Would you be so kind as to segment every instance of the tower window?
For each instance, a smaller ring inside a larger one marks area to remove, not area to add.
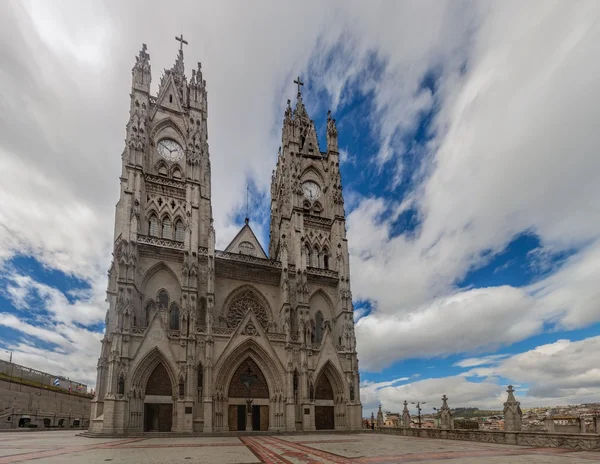
[[[319,268],[319,256],[318,249],[315,247],[313,250],[311,262],[313,267]]]
[[[149,224],[149,235],[157,237],[159,235],[158,230],[158,221],[157,216],[153,215],[150,217]]]
[[[316,334],[315,339],[316,343],[321,343],[323,336],[323,316],[321,312],[317,311],[315,318],[315,323],[316,327],[315,330]]]
[[[329,255],[325,252],[324,251],[323,258],[323,265],[324,269],[329,269]]]
[[[163,289],[159,291],[157,295],[158,305],[160,309],[166,309],[168,308],[169,300],[169,295],[166,290]]]
[[[171,222],[169,218],[164,218],[162,224],[162,238],[168,239],[172,239],[172,229]]]
[[[172,103],[173,102],[173,98],[171,93],[169,96],[169,102]]]
[[[308,246],[308,244],[305,249],[306,266],[309,267],[310,267],[310,250]]]
[[[184,240],[185,234],[184,225],[182,221],[178,220],[175,225],[175,240],[181,242],[185,241]]]
[[[146,306],[146,326],[148,326],[153,315],[156,309],[156,304],[152,301],[150,301]]]
[[[170,329],[173,330],[179,330],[179,306],[175,303],[174,302],[171,306],[170,311]]]
[[[119,395],[123,395],[125,392],[125,380],[123,375],[122,373],[119,377],[118,381],[117,392]]]

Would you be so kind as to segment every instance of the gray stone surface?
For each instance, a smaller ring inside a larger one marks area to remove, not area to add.
[[[34,435],[23,433],[0,434],[0,464],[23,462],[41,462],[49,464],[92,463],[165,464],[218,462],[225,464],[262,462],[296,464],[313,462],[327,463],[397,463],[408,462],[431,463],[516,463],[577,464],[598,462],[600,455],[596,453],[544,448],[391,436],[376,434],[332,434],[232,437],[205,437],[134,439],[91,439],[74,436],[74,432],[38,432]]]
[[[261,407],[260,427],[271,431],[314,430],[321,424],[344,430],[360,428],[362,418],[355,339],[348,250],[335,120],[328,114],[326,151],[320,151],[315,125],[307,113],[299,90],[294,110],[289,102],[282,128],[282,143],[272,178],[269,259],[247,223],[225,251],[215,250],[216,239],[212,216],[207,90],[200,63],[189,78],[184,74],[183,39],[173,67],[164,71],[156,97],[150,94],[152,75],[148,50],[144,44],[132,70],[130,118],[126,128],[126,145],[122,154],[121,191],[115,217],[113,262],[109,270],[107,326],[98,363],[96,397],[92,402],[90,431],[108,434],[166,428],[178,432],[219,432],[237,428],[238,406],[246,400],[229,393],[237,368],[250,357],[264,377],[269,392],[255,397],[254,405]],[[156,400],[157,393],[145,394],[150,377],[160,364],[163,385],[155,385],[163,398]],[[331,385],[330,389],[316,388],[323,379]],[[162,409],[148,409],[147,403],[160,404]],[[313,397],[329,390],[327,397]]]

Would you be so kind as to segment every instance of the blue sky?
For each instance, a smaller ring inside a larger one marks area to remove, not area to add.
[[[187,71],[201,59],[209,91],[209,138],[212,167],[213,205],[218,247],[224,248],[240,227],[246,214],[246,188],[249,184],[252,227],[268,250],[269,182],[275,163],[286,99],[295,100],[294,76],[302,75],[304,99],[323,146],[327,109],[336,117],[339,134],[363,400],[366,414],[380,402],[388,409],[399,409],[404,399],[436,405],[446,393],[452,406],[501,407],[507,384],[513,383],[524,406],[600,401],[600,374],[593,359],[600,344],[600,181],[598,115],[600,66],[589,58],[598,47],[598,5],[594,1],[571,4],[544,2],[404,2],[394,3],[308,2],[303,11],[271,1],[258,8],[217,4],[206,6],[181,5],[178,15],[169,15],[160,2],[140,13],[141,3],[72,3],[58,10],[27,2],[10,2],[1,6],[0,58],[5,72],[0,78],[0,168],[5,174],[0,195],[0,347],[14,352],[15,361],[93,384],[106,305],[104,298],[130,83],[130,69],[142,41],[149,46],[155,91],[161,70],[172,65],[178,44],[170,37],[182,31],[191,44],[185,49]]]

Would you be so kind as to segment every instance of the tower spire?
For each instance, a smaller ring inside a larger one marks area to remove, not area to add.
[[[297,95],[300,100],[301,97],[301,86],[305,84],[301,81],[299,75],[295,81],[294,79],[294,83],[297,84],[298,90]]]
[[[247,183],[247,189],[246,207],[246,211],[245,224],[249,224],[249,186]]]

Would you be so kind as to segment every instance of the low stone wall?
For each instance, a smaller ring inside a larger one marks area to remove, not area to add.
[[[83,396],[50,390],[17,383],[10,383],[0,379],[0,429],[23,429],[20,425],[27,421],[41,429],[52,427],[71,427],[75,423],[82,428],[87,428],[90,415],[90,399]]]
[[[426,438],[446,439],[475,441],[488,443],[521,445],[526,446],[554,448],[564,448],[579,451],[600,451],[600,435],[594,434],[575,434],[563,433],[529,432],[525,431],[515,432],[479,430],[470,430],[450,429],[452,430],[394,427],[383,427],[374,431],[379,433]]]

